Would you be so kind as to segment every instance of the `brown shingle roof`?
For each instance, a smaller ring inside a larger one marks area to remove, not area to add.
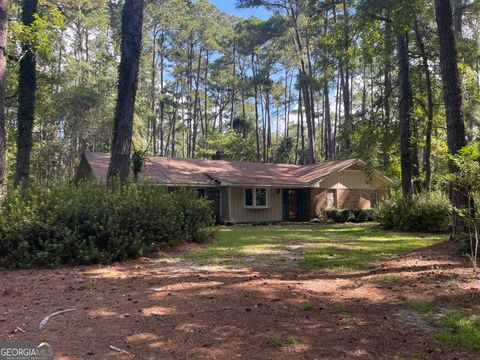
[[[159,157],[147,157],[139,179],[161,184],[172,185],[207,186],[214,185],[216,180],[233,185],[293,186],[302,187],[307,187],[319,181],[336,172],[349,167],[358,162],[354,159],[339,161],[334,161],[311,165],[271,164],[218,160],[182,159]],[[95,179],[106,182],[110,155],[103,153],[85,153],[85,157],[92,170]]]

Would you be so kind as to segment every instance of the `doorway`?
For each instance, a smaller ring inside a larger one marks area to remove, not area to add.
[[[284,189],[282,199],[283,197],[283,221],[305,221],[304,197],[305,193],[305,189]]]

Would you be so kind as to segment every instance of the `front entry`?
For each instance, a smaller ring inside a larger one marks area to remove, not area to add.
[[[304,196],[304,189],[284,189],[282,198],[283,208],[283,221],[305,221]]]

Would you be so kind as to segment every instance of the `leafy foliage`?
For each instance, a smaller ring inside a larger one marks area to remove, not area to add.
[[[447,195],[441,191],[425,192],[408,199],[403,198],[400,193],[396,191],[391,193],[391,195],[380,201],[379,205],[375,212],[376,218],[384,228],[409,231],[445,232],[449,230],[451,226],[453,208]]]
[[[325,212],[325,216],[328,221],[336,223],[355,222],[359,222],[357,223],[372,221],[374,220],[374,215],[373,210],[355,209],[327,209]]]
[[[164,247],[192,241],[202,241],[203,229],[211,225],[213,220],[211,205],[208,200],[198,199],[191,191],[181,190],[170,192],[159,186],[144,184],[116,185],[109,189],[102,184],[90,183],[74,184],[60,182],[50,185],[36,184],[26,193],[10,188],[0,206],[0,265],[13,268],[46,267],[80,264],[103,263],[134,258]]]

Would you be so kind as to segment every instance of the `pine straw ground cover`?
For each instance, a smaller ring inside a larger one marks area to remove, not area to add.
[[[294,225],[288,226],[219,228],[218,239],[207,245],[191,245],[152,257],[110,266],[95,266],[44,270],[0,271],[0,338],[6,340],[47,340],[53,345],[57,359],[390,359],[479,359],[476,332],[480,282],[472,273],[466,260],[457,254],[441,235],[391,233],[378,229],[373,225],[349,225],[335,226]],[[37,326],[45,316],[61,309],[76,309],[53,318],[43,330]]]

